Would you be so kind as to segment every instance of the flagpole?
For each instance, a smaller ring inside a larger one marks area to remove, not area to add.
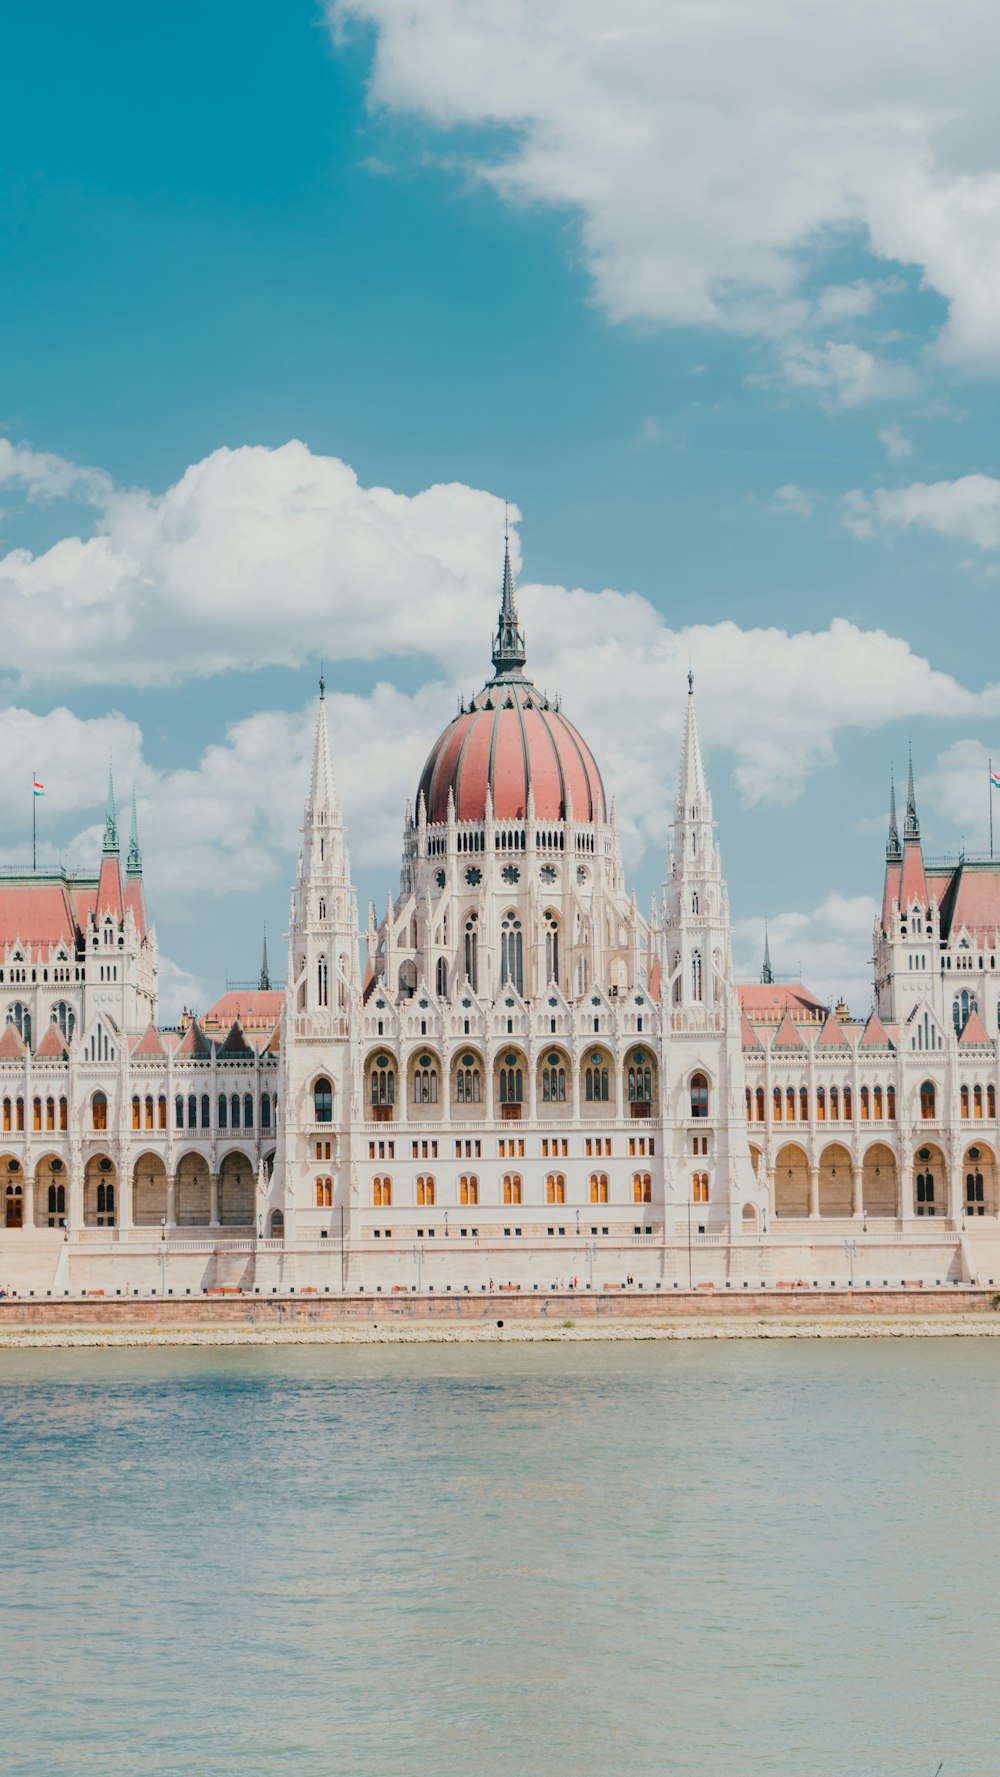
[[[992,803],[993,785],[992,760],[990,757],[989,764],[989,847],[991,861],[993,857],[993,808]]]
[[[33,826],[33,836],[32,867],[33,874],[36,873],[37,865],[36,857],[37,851],[37,841],[36,810],[37,798],[35,794],[34,785],[37,780],[37,775],[33,770],[32,779],[32,804]]]

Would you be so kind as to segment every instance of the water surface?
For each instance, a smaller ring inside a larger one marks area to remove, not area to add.
[[[1000,1344],[991,1340],[892,1341],[146,1350],[0,1352],[0,1441],[5,1509],[0,1630],[4,1770],[18,1777],[174,1777],[478,1776],[511,1771],[547,1777],[650,1777],[654,1774],[915,1777],[961,1777],[1000,1770],[1000,1562],[994,1516],[1000,1458]]]

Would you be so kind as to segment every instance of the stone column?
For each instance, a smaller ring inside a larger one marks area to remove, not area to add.
[[[29,1170],[26,1165],[24,1172],[23,1199],[23,1224],[25,1228],[34,1228],[35,1222],[35,1207],[34,1170]]]
[[[960,1159],[957,1165],[953,1157],[947,1161],[948,1168],[947,1185],[947,1202],[948,1214],[956,1228],[961,1228],[964,1197],[964,1168]],[[961,1151],[964,1157],[964,1141]]]
[[[624,1118],[624,1102],[625,1076],[624,1063],[616,1059],[614,1066],[615,1088],[615,1117],[620,1123]]]
[[[528,1116],[533,1124],[537,1119],[538,1109],[538,1089],[536,1057],[529,1046],[527,1054],[528,1083]]]
[[[404,1125],[408,1122],[408,1094],[407,1083],[408,1063],[406,1058],[400,1058],[398,1073],[397,1112],[397,1120]]]
[[[451,1057],[442,1057],[442,1121],[445,1126],[449,1125],[451,1121]]]
[[[213,1228],[218,1228],[220,1224],[220,1173],[213,1170],[210,1174],[210,1218],[209,1225]]]
[[[177,1201],[176,1180],[176,1173],[172,1170],[168,1170],[166,1177],[166,1219],[168,1227],[176,1227],[176,1205]]]
[[[486,1119],[491,1122],[495,1119],[495,1096],[493,1056],[487,1048],[484,1059],[486,1106]]]
[[[819,1167],[815,1165],[809,1165],[809,1219],[819,1218]]]
[[[860,1162],[852,1161],[851,1173],[852,1179],[852,1215],[857,1219],[861,1218],[863,1211],[863,1168]]]
[[[579,1123],[581,1115],[581,1071],[582,1059],[578,1053],[573,1053],[571,1058],[572,1078],[572,1103],[571,1114],[574,1125]]]
[[[69,1233],[77,1233],[83,1226],[83,1160],[80,1152],[70,1156],[67,1168],[66,1225]]]
[[[119,1231],[132,1229],[133,1223],[133,1192],[134,1188],[131,1168],[127,1159],[119,1163],[117,1186],[117,1211],[115,1220]]]

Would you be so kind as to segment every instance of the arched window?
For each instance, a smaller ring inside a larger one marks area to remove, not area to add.
[[[66,1206],[66,1190],[65,1185],[57,1185],[53,1183],[48,1186],[47,1199],[47,1213],[52,1216],[65,1214]]]
[[[175,1127],[182,1130],[184,1126],[184,1097],[178,1094],[175,1099]]]
[[[971,1216],[983,1216],[985,1212],[985,1188],[983,1175],[977,1164],[974,1169],[967,1172],[965,1179],[965,1214]],[[969,1149],[969,1159],[974,1161],[979,1157],[980,1149]]]
[[[141,1127],[141,1102],[138,1096],[133,1096],[131,1103],[131,1125],[133,1130],[139,1130]]]
[[[765,1119],[765,1104],[764,1089],[761,1087],[757,1087],[755,1093],[755,1100],[756,1120],[762,1123]]]
[[[321,1077],[315,1082],[313,1091],[314,1109],[314,1121],[318,1123],[330,1123],[332,1119],[333,1098],[331,1082],[325,1077]]]
[[[316,1207],[332,1207],[333,1197],[333,1182],[331,1177],[325,1176],[316,1178],[315,1191],[315,1199]]]
[[[691,910],[692,914],[697,915],[699,912],[699,898],[697,892],[693,892],[691,898]]]
[[[193,1129],[197,1127],[198,1115],[198,1108],[196,1095],[192,1093],[188,1095],[187,1102],[187,1121],[189,1129]]]
[[[230,1106],[231,1124],[232,1129],[239,1129],[241,1122],[241,1102],[239,1093],[233,1093],[231,1096]]]
[[[628,1071],[628,1090],[630,1103],[650,1103],[652,1096],[651,1088],[652,1078],[651,1068],[644,1052],[638,1051],[632,1057]]]
[[[772,1120],[780,1123],[783,1119],[783,1103],[781,1089],[778,1087],[774,1087],[772,1095]]]
[[[317,1004],[321,1007],[326,1007],[328,1003],[328,963],[326,957],[320,957],[317,964]]]
[[[936,1112],[936,1099],[935,1088],[932,1082],[926,1081],[921,1084],[920,1091],[920,1115],[922,1120],[934,1120]]]
[[[637,1203],[650,1203],[652,1199],[651,1175],[647,1173],[636,1173],[633,1177],[633,1200]]]
[[[92,1097],[92,1129],[102,1131],[107,1129],[107,1097],[102,1091],[96,1091]],[[24,1126],[22,1121],[20,1127]],[[138,1103],[137,1099],[134,1103]]]
[[[102,1180],[98,1182],[96,1194],[96,1209],[99,1216],[113,1214],[115,1205],[115,1189],[114,1184]]]
[[[700,1172],[692,1175],[692,1202],[697,1203],[709,1203],[709,1176],[707,1172]]]
[[[416,1205],[430,1207],[435,1205],[435,1181],[432,1175],[421,1175],[417,1177],[416,1188]]]
[[[209,1129],[211,1125],[210,1104],[210,1098],[208,1094],[201,1095],[201,1113],[200,1120],[202,1129]]]
[[[976,1119],[982,1119],[983,1113],[983,1095],[981,1085],[976,1084],[973,1089],[973,1114]]]
[[[823,1121],[826,1117],[826,1097],[825,1088],[821,1087],[817,1087],[816,1092],[816,1113],[817,1121]]]
[[[867,1121],[870,1117],[870,1094],[868,1086],[862,1086],[860,1091],[861,1119]]]
[[[447,965],[444,958],[439,958],[436,965],[436,988],[437,996],[442,999],[447,998]]]
[[[883,1120],[884,1111],[883,1100],[883,1090],[881,1086],[876,1085],[873,1090],[873,1114],[874,1120],[878,1121]]]
[[[33,1098],[33,1113],[32,1126],[34,1131],[41,1131],[42,1127],[42,1103],[40,1097]]]
[[[548,983],[559,984],[559,924],[555,915],[551,910],[547,910],[544,917],[545,936],[546,978]]]
[[[918,1216],[931,1215],[935,1213],[934,1206],[935,1187],[933,1173],[928,1169],[917,1173],[915,1182],[916,1188],[916,1211]]]
[[[591,1203],[609,1203],[609,1181],[607,1173],[592,1173],[589,1182],[590,1199]]]
[[[976,996],[963,988],[953,1001],[953,1020],[956,1033],[960,1033],[964,1027],[970,1015],[978,1010],[978,1006]]]
[[[154,1105],[152,1096],[150,1095],[145,1098],[144,1111],[145,1109],[145,1120],[144,1125],[147,1130],[151,1130],[154,1126]]]
[[[970,1115],[970,1100],[969,1089],[967,1085],[962,1085],[960,1089],[960,1113],[963,1118],[968,1118]]]
[[[373,1186],[373,1204],[377,1207],[390,1207],[392,1202],[392,1184],[391,1177],[385,1176],[379,1176],[374,1179]]]
[[[254,1119],[254,1111],[253,1096],[248,1093],[244,1095],[243,1106],[243,1120],[244,1128],[249,1129],[253,1129]]]
[[[993,1084],[987,1086],[987,1115],[990,1120],[995,1120],[996,1116],[996,1090]]]
[[[458,1103],[481,1103],[481,1074],[474,1055],[466,1054],[461,1058],[456,1074],[456,1099]]]
[[[831,1085],[829,1095],[829,1111],[831,1120],[839,1120],[839,1088]]]
[[[753,1118],[753,1110],[751,1089],[748,1085],[745,1090],[745,1101],[746,1119],[749,1123]]]
[[[699,1072],[692,1076],[690,1086],[691,1115],[693,1119],[702,1119],[708,1117],[709,1104],[708,1083],[706,1075]]]
[[[47,1097],[45,1107],[45,1127],[47,1131],[54,1131],[56,1126],[55,1111],[55,1100],[51,1097]]]
[[[786,1120],[791,1121],[795,1121],[795,1089],[789,1086],[786,1090]]]
[[[565,1177],[561,1174],[550,1174],[546,1178],[546,1201],[550,1204],[564,1204],[566,1200],[565,1193]]]
[[[516,1065],[516,1059],[512,1054],[500,1071],[500,1099],[501,1105],[523,1104],[523,1075],[521,1067]]]
[[[389,1057],[383,1053],[376,1057],[371,1074],[371,1099],[373,1107],[393,1106],[395,1102],[395,1070]],[[332,1117],[332,1109],[331,1116],[324,1118],[317,1116],[317,1120],[330,1121]],[[328,1085],[328,1082],[320,1082],[321,1085]]]
[[[473,993],[478,991],[478,916],[473,912],[466,921],[464,938],[465,960],[465,977]]]
[[[436,1104],[438,1100],[438,1072],[431,1055],[423,1054],[419,1057],[417,1068],[414,1075],[414,1103],[419,1104]]]
[[[850,1085],[845,1085],[843,1089],[843,1111],[844,1119],[850,1121],[853,1115],[852,1106],[852,1089]]]
[[[799,1114],[800,1120],[804,1122],[808,1121],[809,1114],[808,1105],[808,1089],[803,1086],[799,1092]]]
[[[511,985],[519,994],[523,994],[523,939],[521,923],[514,912],[509,912],[503,916],[501,930],[500,985]]]
[[[52,1010],[52,1020],[58,1024],[60,1030],[67,1042],[71,1040],[74,1033],[76,1020],[75,1013],[70,1005],[60,1000]]]
[[[269,1093],[263,1093],[261,1097],[260,1106],[260,1124],[262,1131],[269,1131],[271,1127],[271,1099]]]
[[[701,1002],[703,997],[702,962],[700,951],[696,951],[692,953],[691,962],[692,999],[696,1002]]]
[[[225,1094],[219,1094],[218,1099],[218,1128],[221,1130],[227,1128],[228,1120],[228,1102]]]
[[[522,1201],[522,1181],[519,1175],[505,1175],[503,1181],[503,1201],[505,1205],[520,1205]]]
[[[566,1082],[565,1069],[560,1063],[560,1058],[557,1052],[550,1052],[542,1069],[542,1098],[544,1103],[566,1102]]]
[[[165,1130],[167,1126],[167,1101],[165,1095],[159,1095],[157,1101],[157,1127],[161,1130]]]
[[[478,1177],[474,1175],[462,1175],[460,1182],[460,1204],[474,1206],[479,1203],[479,1184]]]
[[[16,1101],[16,1128],[18,1132],[23,1132],[25,1128],[25,1109],[23,1097],[18,1097]],[[104,1101],[104,1114],[106,1120],[106,1101],[101,1094],[96,1094],[95,1099],[99,1097]],[[106,1123],[99,1127],[106,1127]],[[99,1126],[95,1123],[94,1128]]]
[[[67,1131],[68,1127],[68,1101],[66,1097],[61,1097],[59,1101],[59,1127],[60,1131]]]
[[[598,1050],[590,1055],[585,1071],[584,1081],[586,1102],[608,1102],[609,1094],[609,1077],[604,1058]]]
[[[13,1024],[26,1045],[30,1048],[31,1044],[32,1026],[31,1014],[29,1008],[18,1001],[7,1010],[7,1022]]]

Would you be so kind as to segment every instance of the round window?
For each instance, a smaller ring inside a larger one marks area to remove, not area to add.
[[[388,1060],[386,1056],[382,1055],[377,1058],[376,1065],[380,1068],[386,1068],[388,1065]]]
[[[418,1065],[424,1069],[433,1065],[432,1057],[428,1054],[425,1054],[419,1057]]]
[[[593,1052],[591,1056],[591,1061],[593,1065],[601,1065],[603,1059],[600,1052]]]
[[[640,1051],[635,1053],[634,1060],[637,1065],[643,1065],[646,1059],[644,1053]]]
[[[445,885],[446,881],[446,873],[443,869],[436,871],[435,879],[437,887],[442,890]]]
[[[540,871],[540,880],[546,883],[551,883],[555,882],[557,873],[555,867],[551,865],[544,865]]]
[[[475,1065],[475,1057],[471,1054],[466,1054],[462,1059],[461,1065],[469,1069]]]
[[[505,882],[511,884],[517,883],[520,879],[520,871],[515,865],[506,865],[502,871],[502,877]]]
[[[557,1066],[559,1063],[559,1056],[556,1052],[549,1053],[548,1062],[550,1066]]]
[[[482,879],[482,871],[476,866],[470,866],[465,873],[465,879],[468,884],[472,886],[478,885]]]
[[[508,1052],[505,1056],[505,1064],[509,1066],[516,1065],[518,1057],[515,1052]]]

